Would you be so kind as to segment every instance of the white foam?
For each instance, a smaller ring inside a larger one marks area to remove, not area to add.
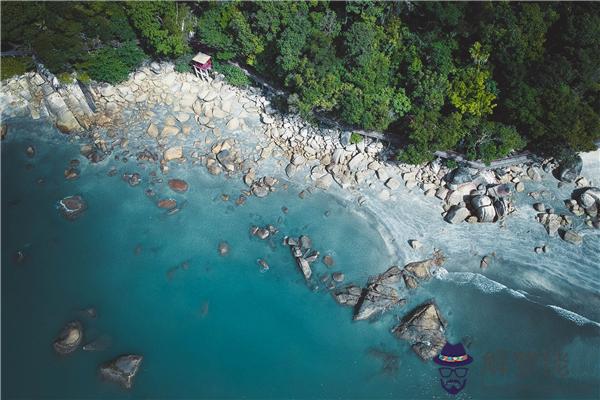
[[[583,326],[587,324],[591,324],[600,327],[600,323],[589,319],[576,313],[562,308],[558,306],[552,305],[547,305],[547,307],[551,308],[558,314],[562,317],[573,322],[579,326]]]
[[[488,278],[478,273],[466,272],[449,272],[441,267],[436,276],[439,280],[451,281],[460,285],[471,284],[484,293],[497,293],[505,291],[514,297],[521,298],[527,298],[524,294],[518,291],[511,289],[504,285],[498,282]]]

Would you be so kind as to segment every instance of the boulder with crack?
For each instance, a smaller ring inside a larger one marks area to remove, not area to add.
[[[392,329],[392,332],[397,338],[409,341],[413,350],[422,360],[426,361],[431,359],[437,355],[443,347],[446,342],[445,334],[446,322],[442,316],[440,311],[434,302],[427,302],[418,306],[406,315],[397,326]]]

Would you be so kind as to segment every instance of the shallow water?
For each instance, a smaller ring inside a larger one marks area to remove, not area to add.
[[[594,398],[600,394],[598,358],[600,343],[597,253],[600,248],[598,235],[586,235],[584,246],[577,248],[553,240],[550,255],[535,255],[531,249],[539,242],[550,242],[525,209],[509,220],[509,230],[498,230],[497,225],[450,226],[441,221],[429,200],[415,200],[414,194],[400,193],[406,208],[382,210],[394,214],[393,224],[383,229],[366,209],[359,209],[351,199],[318,191],[302,200],[297,196],[300,186],[281,189],[263,199],[251,198],[240,208],[232,203],[243,187],[241,180],[209,176],[202,167],[172,166],[169,176],[188,180],[191,189],[183,195],[172,193],[165,183],[152,186],[157,193],[186,202],[180,212],[169,217],[145,195],[151,169],[111,159],[92,166],[79,155],[79,146],[44,123],[21,119],[9,121],[11,131],[2,146],[2,396],[7,398],[445,398],[434,364],[421,362],[405,342],[397,341],[389,332],[396,318],[427,299],[435,299],[448,322],[447,338],[453,343],[464,339],[475,361],[470,367],[468,384],[458,398]],[[443,274],[409,295],[408,304],[371,323],[351,321],[351,309],[338,306],[324,288],[308,288],[286,247],[280,244],[284,235],[308,234],[321,254],[332,254],[337,264],[331,270],[317,262],[316,275],[343,270],[347,282],[365,283],[368,276],[427,256],[433,245],[442,248],[449,258]],[[145,355],[133,388],[128,392],[97,378],[96,365],[125,352]],[[85,325],[85,342],[101,337],[110,344],[106,351],[78,352],[61,358],[54,353],[51,344],[64,323],[77,318]],[[72,222],[63,219],[55,208],[56,201],[71,194],[82,194],[90,207],[81,218]],[[272,242],[250,237],[249,226],[270,224],[281,230]],[[399,242],[418,237],[428,244],[419,253],[401,246],[390,255],[389,234]],[[72,158],[81,159],[81,178],[65,182],[63,172]],[[478,267],[478,256],[505,247],[485,274]],[[119,177],[124,172],[141,172],[143,183],[132,188]],[[226,258],[216,254],[219,241],[228,240],[232,250]],[[83,316],[79,310],[93,306],[99,314],[94,320]],[[25,147],[32,142],[38,152],[33,159],[26,158]],[[262,274],[256,260],[265,258],[272,268]],[[21,265],[11,259],[19,248],[27,257]],[[112,165],[120,168],[116,177],[106,175]],[[232,196],[228,203],[221,200],[222,192]],[[370,210],[382,215],[376,202]]]

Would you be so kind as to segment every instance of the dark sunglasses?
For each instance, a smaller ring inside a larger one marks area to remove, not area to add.
[[[466,376],[468,371],[468,368],[439,368],[440,375],[445,378],[446,378],[451,376],[453,372],[457,377],[461,378]]]

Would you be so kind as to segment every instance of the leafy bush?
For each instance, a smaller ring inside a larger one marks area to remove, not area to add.
[[[12,77],[12,76],[24,74],[26,72],[32,70],[33,66],[32,58],[28,57],[0,57],[0,68],[1,74],[0,79],[3,80]]]
[[[458,162],[453,159],[446,159],[443,161],[443,165],[452,170],[458,167]]]
[[[179,57],[174,60],[175,68],[176,71],[182,73],[188,72],[192,72],[192,70],[191,61],[194,56],[195,55],[189,53],[183,55]]]
[[[91,81],[91,79],[88,73],[84,72],[78,72],[77,75],[77,79],[84,84],[89,84]]]
[[[87,61],[82,66],[92,79],[115,84],[128,78],[129,73],[139,66],[146,56],[142,50],[133,42],[129,42],[122,46],[117,48],[107,47],[91,52]]]
[[[243,87],[248,86],[251,82],[250,80],[240,68],[229,64],[222,64],[216,61],[213,61],[213,67],[215,71],[221,73],[225,76],[225,80],[230,84],[234,86]]]
[[[350,144],[357,144],[363,141],[363,137],[359,134],[355,132],[354,131],[351,135],[350,140]]]
[[[64,84],[70,84],[74,82],[73,78],[70,73],[64,72],[59,74],[58,73],[57,77],[60,82]]]

